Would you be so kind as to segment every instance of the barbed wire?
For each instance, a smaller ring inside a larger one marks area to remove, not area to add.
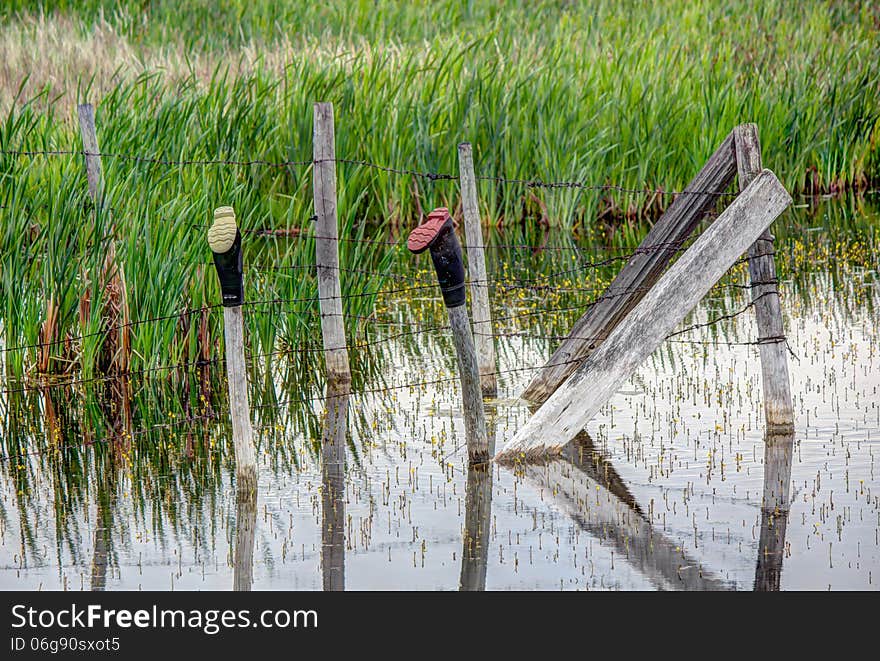
[[[0,348],[0,354],[33,349],[39,349],[76,342],[95,337],[104,336],[117,331],[145,324],[171,320],[178,320],[184,317],[222,307],[222,303],[194,308],[184,309],[178,312],[136,320],[114,325],[101,330],[75,336],[68,336],[54,340],[37,342],[29,344]]]
[[[206,367],[224,363],[225,359],[219,357],[180,362],[113,374],[105,374],[89,378],[58,380],[45,380],[40,383],[1,391],[5,395],[20,394],[28,392],[42,392],[58,388],[113,382],[122,379],[127,380],[153,373]],[[356,351],[363,350],[411,336],[434,332],[452,330],[448,324],[427,325],[399,322],[401,326],[410,326],[408,330],[378,338],[345,345],[346,350]],[[487,332],[473,331],[474,336],[486,336],[494,339],[517,337],[545,341],[567,339],[594,342],[604,340],[604,336],[553,335],[537,334],[526,330]],[[765,296],[775,294],[775,290],[761,294],[737,312],[720,316],[704,323],[694,324],[668,335],[666,339],[697,329],[717,324],[721,321],[735,318],[745,313],[759,300]],[[258,360],[276,356],[286,356],[296,354],[325,353],[332,350],[324,347],[298,347],[281,349],[265,353],[248,355],[249,360]],[[600,296],[586,303],[570,308],[581,310],[594,306],[601,301],[647,291],[648,287],[634,287],[617,292],[604,291]],[[495,323],[536,315],[544,315],[547,311],[530,311],[496,317]],[[756,341],[727,343],[733,345],[757,345],[787,340],[784,336],[770,338],[760,338]],[[355,314],[356,319],[374,322],[376,318]]]
[[[69,336],[48,341],[0,348],[0,354],[33,349],[39,349],[76,342],[144,324],[175,319],[219,308],[223,304],[214,304],[196,308],[184,309],[177,312],[118,324],[102,330],[76,336]],[[270,299],[244,302],[242,307],[251,307],[263,305],[277,305],[289,303],[312,303],[327,300],[361,298],[405,293],[437,288],[436,283],[426,283],[406,287],[373,290],[344,294],[340,297],[330,296],[320,296],[285,298],[278,297]],[[550,278],[591,268],[595,268],[628,258],[647,250],[638,249],[629,255],[612,257],[601,261],[582,265],[568,270],[524,280],[519,282],[536,282],[544,278]],[[389,273],[362,269],[349,269],[345,267],[321,267],[325,268],[336,268],[341,271],[386,277]],[[468,281],[468,284],[490,284],[500,281],[487,279]],[[314,265],[290,265],[289,269],[305,269],[318,268]],[[651,247],[658,251],[663,247]]]
[[[392,167],[367,161],[347,158],[273,161],[266,159],[243,160],[221,159],[172,159],[111,152],[60,150],[0,150],[0,154],[29,158],[63,156],[99,157],[167,167],[212,166],[224,165],[242,167],[255,166],[280,168],[305,167],[327,162],[352,165],[433,181],[457,181],[459,177],[453,174]],[[584,292],[582,288],[552,285],[552,279],[606,266],[654,251],[678,252],[688,240],[683,240],[640,246],[630,253],[582,263],[575,267],[529,278],[472,280],[469,285],[494,284],[508,288],[536,288]],[[547,181],[537,178],[511,178],[499,176],[478,176],[479,181],[544,189],[572,189],[658,196],[703,195],[735,198],[737,193],[702,190],[665,191],[658,188],[636,188],[611,184],[595,184],[579,181]],[[213,365],[226,361],[221,357],[151,367],[136,371],[94,377],[53,381],[2,391],[5,395],[113,381],[163,372]],[[212,311],[222,306],[217,304],[181,310],[177,312],[119,324],[78,336],[68,336],[54,340],[0,349],[0,353],[65,345],[144,324],[172,320],[181,321],[187,316]],[[427,290],[438,291],[436,282],[410,286],[368,290],[338,296],[281,297],[245,302],[242,306],[250,310],[261,306],[395,295]],[[403,240],[383,240],[361,237],[336,237],[320,236],[309,230],[305,228],[243,228],[242,232],[268,236],[286,234],[305,240],[330,240],[400,247]],[[581,305],[515,313],[496,317],[495,323],[532,316],[586,309],[606,299],[649,291],[650,287],[637,287],[617,292],[608,289],[598,297]],[[308,270],[322,268],[334,268],[343,272],[413,282],[411,277],[366,269],[346,267],[322,267],[307,265],[252,266],[248,269],[283,270]],[[693,324],[668,335],[666,340],[677,342],[700,342],[695,340],[672,340],[682,334],[735,318],[749,310],[760,298],[778,293],[774,290],[761,293],[743,308],[733,313],[721,315],[706,322]],[[430,380],[338,393],[332,395],[369,395],[404,389],[422,388],[457,381],[458,375]],[[419,326],[388,336],[347,345],[346,349],[360,350],[425,332],[449,330],[449,325],[437,325],[429,328]],[[476,333],[494,338],[525,337],[541,341],[571,339],[583,341],[602,341],[603,337],[583,337],[568,335],[540,335],[525,331]],[[535,246],[527,244],[488,244],[479,248],[569,251],[582,255],[589,250],[572,246]],[[248,356],[253,360],[279,355],[327,352],[325,347],[299,347]],[[279,408],[293,404],[325,400],[327,395],[309,398],[293,398],[270,404],[256,405],[254,409]],[[217,418],[210,415],[150,427],[120,435],[128,438],[177,424]],[[544,365],[497,370],[495,376],[545,369]],[[756,345],[787,341],[784,336],[725,344]],[[742,289],[778,284],[774,281],[728,285]],[[0,457],[0,461],[7,461],[30,453]],[[583,357],[555,364],[582,363]],[[120,213],[111,207],[102,206],[97,209]],[[372,317],[349,315],[354,318],[375,321]],[[100,441],[106,443],[116,437],[110,436]],[[734,264],[740,264],[750,258],[743,258]],[[98,441],[84,443],[87,447]]]
[[[456,375],[431,380],[394,385],[377,388],[335,392],[330,395],[324,395],[308,398],[293,398],[272,404],[251,406],[252,409],[261,409],[274,407],[278,408],[292,404],[319,401],[335,396],[355,396],[381,393],[395,390],[419,388],[458,381],[460,377]],[[707,322],[694,324],[666,336],[667,340],[688,331],[706,327],[737,317],[745,313],[750,309],[764,296],[773,294],[776,292],[765,292],[735,313],[722,315]],[[498,376],[545,369],[545,364],[531,366],[496,370],[485,375]],[[741,344],[757,345],[786,340],[783,335],[778,338],[764,338]],[[553,362],[555,366],[584,363],[585,358],[581,357],[557,362]],[[567,338],[591,341],[604,340],[602,336],[583,337],[575,336],[559,336],[563,339]],[[510,335],[494,334],[481,334],[495,337],[504,337]],[[546,339],[541,336],[533,336],[539,339]]]
[[[273,161],[265,159],[240,160],[219,158],[213,159],[172,159],[156,157],[150,157],[126,153],[114,152],[93,152],[85,150],[61,149],[54,150],[0,150],[0,154],[16,157],[36,158],[41,157],[70,156],[95,157],[174,167],[227,165],[228,166],[261,166],[278,168],[313,165],[313,159],[300,161],[291,160]]]
[[[252,405],[251,410],[278,409],[299,403],[312,403],[336,396],[360,396],[385,393],[398,390],[419,388],[455,382],[461,377],[455,375],[435,379],[349,391],[342,391],[310,397],[292,398],[269,404]],[[116,440],[123,440],[150,433],[158,429],[168,428],[188,423],[220,418],[215,414],[211,413],[168,423],[158,424],[132,432],[125,432],[71,446],[65,446],[1,456],[0,461],[4,462],[53,451],[59,453],[69,449],[87,447]],[[772,291],[759,295],[738,311],[716,317],[706,322],[696,323],[667,335],[667,340],[692,330],[703,328],[738,317],[746,312],[765,296],[776,294]],[[142,370],[140,374],[186,367],[200,367],[225,361],[218,358],[156,367]],[[723,344],[756,345],[788,341],[784,336],[760,338],[756,341],[742,342],[722,342]],[[500,376],[544,369],[542,365],[497,370],[492,374]],[[597,336],[587,338],[576,336],[545,336],[527,335],[533,339],[574,339],[595,341],[605,339]],[[259,356],[251,356],[252,359],[274,355],[281,355],[295,352],[290,350],[280,350]],[[554,363],[558,365],[583,363],[584,357]],[[511,337],[523,333],[491,333],[492,337]],[[118,380],[120,376],[106,376],[93,379],[107,381]],[[74,385],[74,381],[63,384],[49,384],[49,387]],[[38,390],[46,389],[46,383],[31,388]],[[434,330],[448,329],[448,326],[437,326]],[[322,348],[314,348],[318,353],[326,350]],[[381,341],[388,341],[398,336],[392,336]],[[424,332],[423,328],[415,332]],[[590,303],[595,304],[599,299]]]
[[[103,336],[128,328],[150,323],[174,320],[179,321],[188,316],[218,309],[223,304],[215,304],[192,308],[183,309],[177,312],[117,324],[101,330],[75,336],[70,335],[49,341],[0,348],[0,354],[74,344],[86,339]],[[541,288],[552,286],[542,281],[555,277],[607,265],[625,259],[629,259],[638,254],[680,246],[681,242],[671,242],[639,249],[627,255],[615,256],[562,271],[533,278],[527,278],[514,282],[499,280],[482,280],[468,281],[469,284],[499,284],[506,288],[529,287],[528,283],[541,283]],[[342,295],[341,299],[375,297],[436,289],[436,283],[426,283],[405,287],[372,290]],[[251,308],[266,305],[278,305],[296,303],[312,303],[338,298],[334,296],[325,297],[312,296],[306,297],[283,298],[279,297],[263,300],[245,301],[242,307]],[[552,312],[563,312],[586,309],[604,298],[627,295],[640,292],[640,287],[619,292],[608,290],[600,298],[581,305],[558,308]],[[765,285],[776,285],[778,280],[740,284],[734,283],[723,286],[747,289]],[[362,269],[349,269],[353,272],[387,277],[387,273]],[[547,314],[547,311],[531,311],[510,316],[515,318],[537,314]],[[744,263],[753,258],[776,253],[771,251],[738,260],[735,264]],[[553,287],[558,290],[585,291],[580,287]],[[364,320],[371,320],[368,316],[346,315]],[[302,265],[295,268],[314,268],[314,265]],[[339,270],[349,270],[340,266]],[[296,311],[299,315],[304,311]],[[329,316],[322,312],[321,316]]]
[[[275,168],[302,167],[330,162],[338,164],[346,164],[373,169],[388,173],[415,177],[431,181],[457,181],[459,176],[451,173],[424,171],[400,167],[394,167],[360,159],[342,158],[274,161],[266,159],[171,159],[116,152],[93,152],[85,150],[62,149],[50,150],[0,150],[3,155],[28,158],[66,156],[96,157],[175,167],[224,165],[237,167],[260,166]],[[665,191],[661,188],[637,188],[613,184],[594,184],[573,180],[547,181],[537,178],[516,178],[497,176],[477,176],[476,180],[503,184],[545,189],[576,189],[603,192],[613,191],[630,194],[642,194],[658,196],[705,195],[721,198],[734,198],[737,193],[709,189],[705,190],[690,189]]]
[[[194,366],[202,366],[224,361],[221,359],[201,359],[194,361],[178,363],[109,375],[103,375],[91,378],[48,382],[16,389],[0,391],[4,394],[13,394],[62,387],[112,381],[121,378],[128,378],[154,372],[178,369]],[[367,348],[404,337],[432,331],[449,330],[450,326],[446,324],[428,328],[418,325],[408,331],[398,333],[392,336],[346,346],[347,349],[357,350]],[[295,353],[323,353],[330,350],[322,347],[287,349],[251,356],[252,359]],[[581,309],[594,305],[604,298],[627,295],[639,290],[635,288],[627,291],[613,294],[607,292],[598,298],[576,308]],[[111,327],[106,333],[139,323],[146,323],[149,319]],[[21,347],[11,347],[7,350],[48,346],[49,342]],[[197,308],[186,312],[197,313],[222,306],[216,305],[208,307]],[[179,315],[168,315],[154,319],[179,319]],[[361,315],[353,315],[360,320],[372,320],[372,318]],[[254,302],[251,304],[276,303],[276,300]],[[516,314],[507,318],[520,318],[526,314]],[[78,338],[65,338],[65,342],[73,342]],[[335,315],[319,312],[321,317]],[[90,337],[97,334],[87,334],[79,338]],[[343,312],[340,316],[347,316]]]
[[[131,432],[124,432],[74,445],[70,445],[0,456],[0,463],[32,456],[36,456],[54,452],[58,453],[75,448],[85,448],[118,440],[124,440],[154,432],[158,429],[169,428],[189,423],[221,419],[214,412],[198,416],[193,416],[172,422],[153,425],[149,427]],[[461,377],[455,375],[430,380],[349,391],[338,391],[328,394],[297,398],[291,398],[270,404],[252,405],[251,410],[261,410],[269,408],[277,409],[299,403],[312,403],[330,398],[344,396],[360,396],[376,394],[399,390],[419,388],[457,382]],[[668,335],[666,340],[687,331],[708,326],[741,315],[753,306],[760,296],[736,313],[721,316],[705,323],[697,324]],[[531,366],[492,371],[493,377],[544,369],[544,365]],[[788,342],[784,336],[768,338],[760,338],[756,341],[746,342],[726,342],[722,344],[759,345],[774,342]],[[583,358],[559,361],[556,365],[563,365],[583,362]],[[502,337],[508,335],[495,333],[494,337]],[[202,365],[203,361],[192,364]],[[280,351],[270,355],[286,352]],[[275,425],[266,425],[267,428]]]

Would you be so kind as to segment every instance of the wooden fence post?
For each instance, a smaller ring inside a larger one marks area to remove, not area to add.
[[[351,378],[345,335],[339,264],[334,116],[332,103],[315,103],[314,108],[313,147],[313,184],[316,221],[316,260],[322,333],[328,382],[335,385],[350,384]]]
[[[489,297],[489,292],[483,240],[480,218],[471,143],[463,142],[458,147],[460,174],[460,185],[468,260],[468,273],[470,282],[473,323],[473,331],[483,395],[493,397],[497,394],[495,349]]]
[[[650,291],[611,333],[598,349],[587,358],[501,451],[495,459],[509,461],[524,457],[528,459],[550,453],[557,453],[571,440],[611,397],[623,381],[656,349],[727,270],[791,203],[791,197],[771,171],[764,170],[724,211],[670,268]]]
[[[451,216],[446,208],[437,208],[429,214],[426,222],[414,229],[408,238],[408,247],[412,253],[420,253],[429,248],[448,314],[459,365],[459,374],[462,390],[463,412],[470,463],[474,464],[483,463],[489,460],[488,439],[479,373],[471,328],[465,303],[465,282],[460,243],[456,237]]]
[[[227,206],[215,209],[213,223],[208,232],[208,243],[213,253],[223,298],[225,348],[228,383],[230,416],[232,424],[238,488],[256,490],[256,463],[250,414],[243,332],[243,288],[241,234],[238,230],[233,209]]]
[[[542,404],[592,351],[601,344],[614,328],[642,298],[659,278],[670,261],[707,212],[715,206],[719,194],[725,191],[733,181],[736,171],[733,134],[730,133],[700,171],[654,225],[636,251],[603,294],[574,325],[568,338],[562,342],[541,370],[535,375],[522,394],[522,398],[533,404]]]
[[[108,318],[106,325],[117,328],[111,342],[105,343],[105,351],[108,358],[107,363],[118,373],[128,372],[131,348],[130,343],[130,321],[124,265],[116,262],[115,226],[110,213],[104,206],[105,188],[100,151],[96,133],[95,112],[92,104],[86,103],[77,105],[77,111],[85,161],[89,195],[95,207],[96,218],[106,216],[110,221],[107,234],[110,239],[107,243],[102,271],[100,275],[102,288],[105,294],[104,311]],[[89,308],[81,306],[81,316]]]
[[[96,134],[94,107],[91,103],[77,105],[77,110],[85,160],[88,185],[90,197],[97,207],[103,206],[104,184],[100,152]]]
[[[748,258],[752,296],[754,304],[759,335],[759,347],[762,369],[765,416],[767,429],[793,430],[794,420],[787,353],[774,258],[774,237],[768,228],[749,249]],[[744,190],[763,169],[757,125],[752,123],[737,126],[734,131],[737,164],[740,190]]]

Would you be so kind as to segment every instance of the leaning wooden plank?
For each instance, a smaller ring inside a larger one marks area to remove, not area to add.
[[[543,403],[577,367],[578,363],[600,344],[627,313],[638,303],[660,276],[673,256],[708,211],[715,207],[719,194],[727,190],[736,174],[736,165],[733,133],[730,133],[685,190],[674,201],[653,227],[637,250],[596,304],[592,305],[573,327],[569,337],[561,343],[541,371],[536,374],[523,393],[522,398],[534,404]]]
[[[655,286],[614,330],[597,350],[589,356],[516,435],[496,456],[497,461],[510,461],[559,452],[601,408],[620,386],[697,304],[717,281],[791,202],[790,196],[772,172],[764,170],[753,181],[662,277]]]

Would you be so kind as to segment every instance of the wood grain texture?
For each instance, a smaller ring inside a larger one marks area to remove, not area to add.
[[[250,414],[243,332],[243,314],[242,307],[223,307],[224,321],[225,351],[227,371],[230,414],[232,425],[237,479],[243,483],[251,479],[256,484],[256,463]]]
[[[339,264],[334,119],[333,105],[329,103],[316,103],[314,107],[313,144],[314,167],[313,174],[313,186],[316,221],[316,259],[323,345],[328,382],[337,385],[350,384],[351,378],[345,335]]]
[[[767,229],[749,249],[749,270],[759,338],[767,341],[759,345],[761,361],[765,418],[768,429],[788,430],[793,429],[794,417],[790,385],[787,344],[784,340],[785,335],[775,267],[773,234]],[[753,124],[744,124],[735,128],[734,132],[739,184],[741,190],[748,186],[763,168],[757,126]]]
[[[462,391],[462,404],[469,458],[470,463],[486,463],[489,459],[488,437],[477,360],[466,305],[447,308],[458,361],[460,382]]]
[[[635,253],[619,273],[603,295],[574,325],[568,338],[562,342],[541,370],[537,373],[520,396],[528,402],[538,404],[543,403],[577,367],[587,355],[602,343],[614,328],[643,297],[658,279],[672,258],[708,211],[714,208],[718,198],[717,194],[725,191],[733,181],[736,171],[733,134],[729,134],[685,190],[702,192],[680,194],[652,228]]]
[[[619,387],[685,317],[738,258],[791,202],[791,198],[772,172],[764,170],[753,181],[660,279],[655,286],[611,333],[603,344],[578,367],[495,458],[502,462],[560,451],[603,406]]]
[[[471,305],[473,320],[473,331],[483,395],[493,397],[497,394],[495,345],[491,315],[487,272],[478,201],[471,143],[461,143],[458,147],[462,204],[468,258],[467,262],[468,276],[470,281]]]
[[[100,153],[96,132],[94,108],[92,104],[79,104],[77,110],[85,157],[88,185],[91,199],[99,206],[103,203],[104,185]]]

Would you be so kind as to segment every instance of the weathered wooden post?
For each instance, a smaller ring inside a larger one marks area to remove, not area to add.
[[[761,510],[761,528],[754,586],[754,591],[776,591],[780,589],[787,523],[790,509],[791,474],[793,457],[794,437],[793,431],[779,431],[768,429],[765,433],[765,444],[763,490],[763,496]]]
[[[787,353],[774,258],[774,237],[768,228],[749,249],[748,258],[752,296],[754,304],[759,335],[766,425],[768,429],[788,430],[793,429],[794,421]],[[757,125],[753,124],[743,124],[734,129],[739,185],[740,190],[744,190],[763,169]]]
[[[316,259],[323,344],[328,381],[332,384],[350,384],[351,378],[348,353],[346,344],[340,280],[338,237],[334,115],[332,103],[315,103],[314,108],[313,147],[313,185],[316,220]]]
[[[238,229],[232,207],[226,206],[215,209],[213,223],[208,232],[208,242],[212,251],[222,293],[224,317],[224,331],[230,414],[232,424],[238,489],[256,490],[256,464],[250,415],[243,333],[243,319],[242,306],[244,299],[243,286],[241,234]]]
[[[462,390],[462,405],[470,463],[483,463],[489,460],[488,440],[479,374],[472,333],[465,303],[465,282],[461,247],[454,230],[451,216],[446,208],[438,208],[431,212],[425,222],[410,233],[407,244],[410,251],[417,254],[429,249],[448,313],[459,365],[459,373]]]
[[[341,391],[329,384],[326,390],[325,406],[325,416],[322,427],[322,552],[321,556],[323,587],[325,591],[344,591],[345,527],[346,520],[345,507],[345,475],[344,471],[349,394],[347,390]]]
[[[606,339],[550,397],[497,456],[498,460],[513,461],[519,458],[536,458],[548,453],[557,453],[576,436],[619,387],[656,348],[730,267],[791,203],[791,197],[771,171],[765,169],[752,182],[670,268]]]
[[[94,108],[91,103],[77,105],[77,111],[85,160],[89,194],[96,207],[100,208],[103,204],[104,184],[100,152],[97,139]]]
[[[95,218],[110,218],[106,234],[110,239],[106,245],[104,261],[100,278],[104,296],[102,313],[108,325],[116,330],[105,339],[104,352],[106,368],[120,374],[128,371],[130,355],[130,321],[124,265],[117,263],[115,236],[115,228],[112,217],[104,207],[104,194],[105,188],[100,151],[96,131],[94,105],[88,103],[77,105],[77,111],[85,161],[89,195],[95,207]],[[85,321],[90,309],[89,294],[87,290],[81,302],[81,321]]]
[[[470,283],[474,338],[479,368],[482,391],[485,396],[493,397],[497,394],[495,350],[489,298],[489,292],[483,240],[480,218],[471,143],[464,142],[458,145],[460,176],[460,185],[468,260],[468,271]]]

